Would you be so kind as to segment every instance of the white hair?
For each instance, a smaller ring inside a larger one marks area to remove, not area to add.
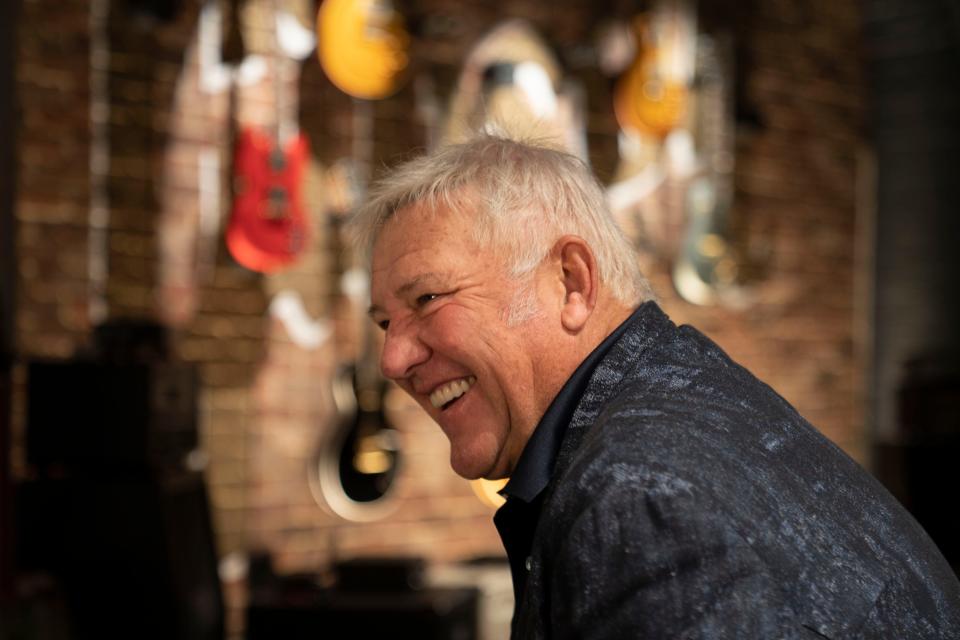
[[[483,133],[466,142],[441,147],[432,154],[417,157],[398,166],[379,179],[371,190],[368,201],[355,215],[351,224],[360,247],[369,253],[380,231],[389,219],[406,207],[416,204],[434,215],[462,214],[472,221],[472,236],[478,247],[502,252],[509,275],[518,279],[530,273],[546,256],[559,237],[570,234],[584,238],[597,259],[600,280],[622,304],[635,305],[654,296],[640,269],[636,253],[610,213],[602,188],[588,167],[576,156],[543,144],[516,140]]]

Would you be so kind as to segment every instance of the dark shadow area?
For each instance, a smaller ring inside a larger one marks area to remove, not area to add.
[[[424,585],[425,561],[417,558],[386,557],[357,559],[338,563],[334,570],[334,584],[330,586],[319,585],[315,576],[276,576],[267,557],[260,557],[254,563],[251,570],[252,598],[247,613],[246,640],[266,640],[277,638],[310,640],[330,634],[366,638],[385,636],[401,631],[402,635],[430,640],[474,640],[478,638],[478,591],[473,588],[437,588]]]
[[[197,400],[200,390],[196,368],[169,359],[164,328],[140,321],[114,321],[97,328],[90,350],[69,361],[32,361],[27,366],[28,381],[26,451],[29,477],[17,484],[16,541],[18,579],[26,637],[47,637],[30,611],[42,612],[63,626],[53,637],[217,640],[224,635],[224,611],[210,510],[201,462],[197,458]]]
[[[960,253],[955,246],[960,235],[960,187],[956,178],[956,159],[960,151],[960,88],[954,79],[960,64],[960,4],[951,0],[871,2],[865,4],[864,29],[869,87],[868,124],[876,155],[876,210],[873,323],[875,328],[871,407],[877,475],[918,519],[956,570],[960,565],[960,513],[953,507],[960,455],[960,331]]]

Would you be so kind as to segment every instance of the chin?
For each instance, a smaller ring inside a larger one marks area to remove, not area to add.
[[[471,433],[465,433],[455,434],[453,438],[448,437],[450,444],[450,465],[457,474],[468,480],[473,480],[481,478],[492,479],[497,479],[509,476],[509,465],[505,459],[505,442],[496,436],[495,430],[478,430]]]
[[[467,480],[474,480],[482,478],[488,478],[490,470],[484,465],[475,463],[474,461],[466,461],[457,459],[452,456],[450,464],[456,474]]]
[[[506,477],[506,474],[498,472],[496,455],[488,453],[471,455],[462,451],[458,454],[452,444],[450,463],[455,473],[467,480],[474,480],[482,478],[491,479],[496,479],[500,477]]]

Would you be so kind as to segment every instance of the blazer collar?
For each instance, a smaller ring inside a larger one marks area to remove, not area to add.
[[[565,431],[553,469],[553,478],[558,477],[566,468],[574,452],[578,449],[586,434],[610,399],[618,393],[621,387],[633,378],[632,374],[640,364],[646,354],[659,344],[670,334],[676,330],[676,326],[654,301],[649,301],[642,304],[626,322],[626,328],[595,368]]]
[[[500,491],[501,495],[531,503],[540,495],[554,477],[564,469],[571,455],[579,446],[584,436],[609,398],[616,392],[626,373],[634,369],[636,363],[649,346],[655,343],[664,331],[675,326],[653,301],[642,304],[590,354],[571,376],[544,414],[526,445],[508,484]]]

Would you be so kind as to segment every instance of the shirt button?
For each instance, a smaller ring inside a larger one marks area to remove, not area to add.
[[[525,567],[528,572],[531,570],[532,564],[532,556],[527,556],[525,560]]]

